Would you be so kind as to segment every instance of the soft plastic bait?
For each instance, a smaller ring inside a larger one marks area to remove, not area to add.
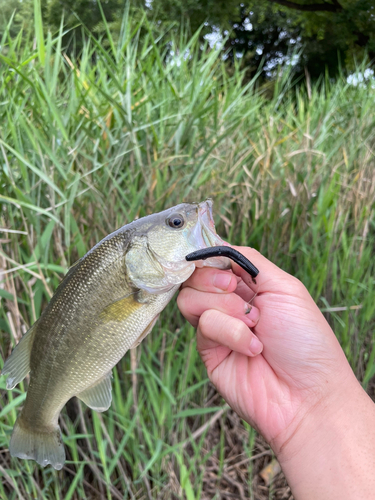
[[[219,256],[226,257],[232,260],[236,263],[252,276],[252,278],[256,278],[259,273],[259,271],[246,257],[236,250],[230,247],[226,246],[217,246],[215,247],[210,247],[194,251],[185,257],[187,261],[204,260],[213,257],[217,257]]]

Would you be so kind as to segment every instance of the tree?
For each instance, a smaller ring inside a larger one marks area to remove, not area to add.
[[[64,38],[65,43],[69,45],[68,50],[78,52],[82,45],[82,38],[84,34],[83,26],[90,31],[99,35],[105,34],[102,28],[103,14],[105,18],[109,23],[122,13],[126,2],[123,0],[102,0],[99,6],[99,2],[95,0],[43,0],[45,7],[45,13],[44,18],[47,25],[59,28],[63,16],[64,18],[64,28],[70,30]]]
[[[332,75],[336,74],[340,63],[352,69],[355,56],[361,59],[367,50],[371,59],[375,58],[375,0],[241,0],[159,0],[150,4],[153,10],[148,12],[150,16],[156,16],[166,22],[174,21],[180,24],[183,19],[190,20],[192,31],[205,22],[204,34],[216,27],[228,35],[226,48],[231,50],[232,55],[241,54],[245,57],[245,61],[251,61],[255,69],[263,60],[266,64],[266,71],[279,61],[284,60],[293,47],[300,47],[302,54],[299,65],[302,72],[305,65],[313,77],[319,76],[327,67]],[[137,4],[145,4],[141,0]]]
[[[41,0],[45,26],[57,31],[64,15],[64,27],[69,30],[65,38],[65,49],[79,53],[84,32],[80,23],[105,41],[106,34],[102,18],[102,12],[114,30],[119,29],[121,16],[128,1],[133,16],[141,16],[143,9],[158,30],[173,23],[176,31],[189,25],[192,32],[202,26],[201,35],[203,39],[213,32],[220,33],[225,40],[224,49],[228,51],[230,59],[240,58],[251,76],[263,64],[264,72],[268,77],[272,76],[278,64],[287,61],[292,49],[298,49],[301,55],[296,67],[297,71],[303,72],[307,68],[313,79],[328,70],[333,77],[341,64],[349,70],[353,69],[355,58],[361,61],[366,51],[375,61],[375,0],[102,0],[99,7],[99,0]],[[3,31],[12,13],[16,11],[11,34],[15,33],[21,28],[27,31],[32,29],[33,0],[0,0],[0,35]]]

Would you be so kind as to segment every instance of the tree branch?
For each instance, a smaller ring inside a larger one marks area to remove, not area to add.
[[[339,3],[337,0],[333,0],[333,4],[329,3],[301,4],[293,2],[287,0],[268,0],[269,2],[274,3],[297,10],[311,12],[319,11],[332,12],[336,13],[342,11],[343,7]]]

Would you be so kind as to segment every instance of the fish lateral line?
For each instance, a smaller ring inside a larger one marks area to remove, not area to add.
[[[232,260],[249,273],[252,278],[256,278],[259,273],[259,271],[254,264],[253,264],[242,254],[236,250],[230,247],[224,246],[218,246],[214,247],[210,247],[194,251],[185,257],[186,261],[204,260],[208,258],[222,256],[226,257]]]

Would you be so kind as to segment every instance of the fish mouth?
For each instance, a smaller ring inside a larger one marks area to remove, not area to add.
[[[212,211],[213,202],[210,198],[205,201],[198,204],[198,222],[194,236],[194,242],[197,250],[217,246],[230,246],[218,236],[216,232]],[[196,267],[213,267],[221,269],[230,269],[231,265],[230,260],[226,257],[221,256],[198,261],[195,262]]]
[[[215,228],[212,210],[213,203],[211,199],[208,199],[198,205],[198,219],[201,236],[199,243],[203,245],[198,248],[205,248],[214,246],[229,245],[221,239],[217,234]]]

